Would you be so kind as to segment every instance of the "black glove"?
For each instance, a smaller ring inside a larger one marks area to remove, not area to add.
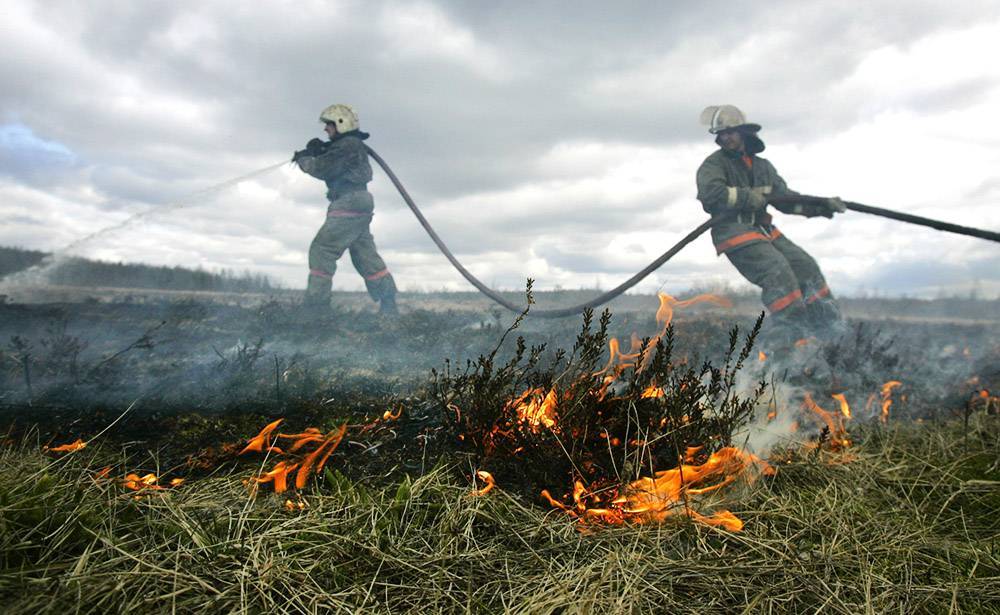
[[[815,217],[820,217],[832,218],[834,213],[826,204],[806,203],[808,204],[798,204],[794,205],[789,213],[800,215],[810,218]]]
[[[304,157],[315,157],[324,154],[329,144],[317,138],[312,138],[307,144],[305,149],[294,152],[292,161],[295,162]]]
[[[307,143],[306,150],[307,153],[312,156],[317,156],[321,155],[326,151],[328,144],[318,138],[313,138]]]

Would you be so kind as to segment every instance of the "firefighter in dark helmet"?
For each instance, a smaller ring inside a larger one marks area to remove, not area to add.
[[[304,302],[307,311],[322,314],[329,310],[332,282],[339,258],[348,250],[354,266],[364,279],[369,295],[380,304],[381,313],[397,313],[395,283],[384,261],[378,253],[369,227],[373,216],[374,200],[367,187],[372,178],[372,171],[363,141],[370,135],[360,130],[357,115],[349,105],[335,104],[324,109],[319,118],[330,140],[312,139],[304,150],[295,152],[293,159],[304,172],[326,183],[329,203],[325,221],[309,247],[309,273]]]
[[[706,211],[714,215],[734,210],[736,214],[712,228],[711,233],[717,254],[724,254],[747,280],[761,288],[762,301],[770,313],[774,336],[783,341],[813,336],[826,339],[838,336],[846,330],[840,310],[818,265],[811,256],[785,236],[772,222],[772,216],[766,211],[768,195],[794,195],[769,161],[757,155],[766,148],[758,135],[761,125],[747,122],[743,112],[733,105],[709,106],[702,112],[701,121],[708,126],[720,148],[707,157],[697,171],[697,197]],[[846,209],[842,201],[835,197],[820,204],[797,204],[774,206],[781,212],[809,217],[822,216],[829,218]]]

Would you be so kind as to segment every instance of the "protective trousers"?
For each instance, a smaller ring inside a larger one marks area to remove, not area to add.
[[[826,329],[836,326],[841,320],[840,311],[815,260],[806,252],[782,234],[768,241],[756,242],[726,252],[727,257],[746,279],[761,288],[762,300],[770,313],[774,322],[789,330],[789,335],[803,337],[811,333],[822,334]]]
[[[338,209],[339,200],[330,205],[326,221],[320,229],[310,245],[309,256],[310,274],[308,280],[305,298],[306,303],[313,305],[328,305],[331,293],[332,279],[337,267],[337,262],[345,250],[349,250],[352,263],[364,279],[369,294],[375,301],[392,300],[396,293],[395,283],[383,260],[378,253],[369,227],[372,216],[371,212]]]

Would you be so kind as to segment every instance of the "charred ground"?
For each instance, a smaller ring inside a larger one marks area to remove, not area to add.
[[[431,531],[451,513],[440,498],[468,488],[476,470],[487,467],[500,476],[503,514],[490,510],[490,541],[505,531],[506,514],[544,515],[550,508],[538,496],[539,489],[568,478],[570,456],[552,456],[552,442],[531,436],[501,446],[529,445],[528,464],[493,455],[483,440],[462,440],[449,403],[495,424],[504,405],[527,387],[550,387],[568,367],[555,361],[563,348],[580,360],[581,319],[525,320],[511,332],[512,315],[481,308],[444,310],[419,309],[422,297],[403,297],[407,307],[399,318],[387,319],[344,298],[345,307],[320,320],[303,318],[281,297],[242,304],[135,296],[130,300],[0,304],[0,394],[7,480],[20,464],[26,472],[43,472],[57,483],[74,479],[59,472],[142,471],[189,479],[191,493],[201,493],[196,485],[248,476],[261,468],[261,459],[235,454],[264,425],[281,417],[292,432],[314,426],[325,433],[347,423],[349,435],[330,459],[330,472],[304,494],[317,509],[335,499],[345,512],[382,501],[393,513],[383,519],[389,532],[403,531],[403,520]],[[921,440],[911,426],[920,420],[932,434],[960,434],[971,454],[941,453],[923,464],[954,463],[956,480],[991,484],[1000,477],[991,463],[989,408],[976,393],[1000,389],[997,324],[987,319],[869,318],[854,316],[851,335],[834,345],[809,344],[797,349],[795,361],[778,366],[757,360],[756,349],[746,354],[738,388],[745,392],[763,379],[771,389],[811,392],[819,400],[844,392],[857,412],[859,455],[892,456],[891,448]],[[669,363],[686,366],[725,365],[754,326],[754,313],[713,310],[677,314],[671,333]],[[766,488],[773,495],[791,489],[808,495],[822,491],[814,480],[850,485],[852,470],[823,466],[815,455],[788,454],[790,462]],[[916,481],[909,489],[934,494],[917,507],[942,505],[941,513],[980,516],[995,496],[988,486],[971,494],[960,489],[947,504],[937,497],[941,487]],[[607,337],[649,336],[656,330],[654,297],[642,311],[622,310],[605,321]],[[6,586],[9,591],[31,577],[31,557],[78,557],[87,541],[58,554],[36,536],[27,551],[7,551],[5,568],[23,570]],[[44,468],[41,447],[100,435],[86,450],[57,468]],[[894,399],[889,431],[877,422],[878,405],[865,411],[867,398],[887,380],[903,381]],[[27,520],[8,505],[21,495],[17,486],[4,489],[6,523],[22,537],[34,535]],[[576,365],[587,374],[604,361],[602,339],[589,343],[591,361]],[[690,432],[672,445],[669,456],[714,434]],[[760,494],[743,501],[744,512],[779,536],[783,531],[751,513]],[[579,390],[580,409],[617,412],[612,407],[589,402],[586,388]],[[824,438],[820,422],[804,425],[799,441]],[[677,547],[688,554],[722,545],[697,545],[679,536]],[[997,536],[995,524],[976,520],[976,537]],[[716,426],[716,449],[734,434],[731,426]],[[33,491],[42,511],[62,500]],[[824,532],[809,531],[808,545],[823,545]],[[640,404],[632,407],[651,416],[666,409]],[[414,496],[411,520],[407,500],[421,484],[425,499]],[[498,607],[469,586],[468,596]],[[791,440],[778,438],[768,445],[792,447]],[[866,490],[888,479],[872,475]],[[591,462],[612,466],[614,459],[594,457]],[[589,335],[596,336],[599,317],[595,315]],[[396,577],[410,579],[401,562]],[[139,524],[142,514],[132,511],[129,520]],[[651,383],[637,380],[633,393]],[[578,415],[585,432],[588,413]],[[486,435],[485,426],[466,433]],[[484,375],[482,357],[492,366]]]

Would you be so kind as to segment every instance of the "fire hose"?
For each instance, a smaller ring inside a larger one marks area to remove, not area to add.
[[[531,310],[530,315],[543,318],[555,318],[576,315],[589,308],[595,308],[619,296],[656,270],[711,227],[735,215],[738,211],[731,211],[711,217],[691,231],[669,249],[636,274],[618,286],[583,303],[565,308],[542,310]],[[514,312],[524,312],[526,308],[512,303],[484,284],[461,264],[426,219],[401,182],[383,158],[370,147],[366,145],[367,152],[384,171],[426,232],[442,253],[465,279],[482,293],[500,305]],[[972,228],[852,202],[843,201],[847,209],[959,234],[1000,242],[1000,233]],[[787,196],[768,196],[768,203],[774,204],[791,203],[806,203],[823,205],[827,198],[801,195]]]
[[[936,230],[955,233],[984,239],[1000,243],[1000,233],[958,225],[923,217],[848,201],[842,201],[848,210],[860,212],[932,228]],[[767,200],[769,204],[797,203],[821,205],[828,199],[822,197],[799,195],[771,195]]]

